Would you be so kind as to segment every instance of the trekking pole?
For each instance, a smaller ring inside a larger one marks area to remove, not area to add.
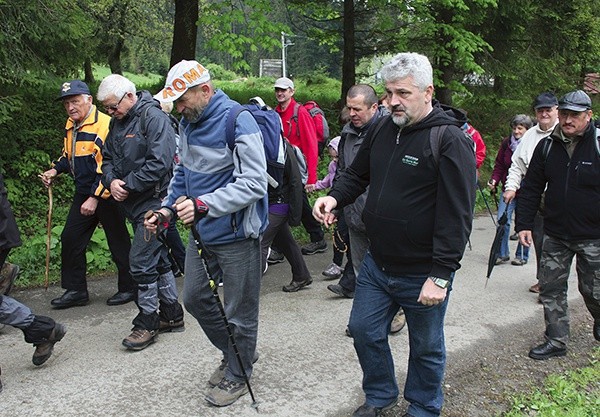
[[[195,221],[191,226],[191,230],[193,238],[202,262],[202,265],[209,281],[209,285],[213,293],[214,298],[217,304],[227,331],[229,340],[232,345],[238,364],[242,372],[242,374],[252,400],[252,406],[258,413],[258,405],[253,392],[238,349],[236,344],[234,335],[232,331],[223,306],[222,302],[218,293],[218,286],[210,274],[208,266],[208,261],[210,254],[204,245],[196,226],[197,221]],[[177,205],[190,197],[182,196],[175,201]]]
[[[157,222],[157,228],[156,237],[159,242],[165,247],[167,251],[167,255],[170,262],[178,267],[180,271],[184,270],[182,266],[173,255],[171,246],[167,242],[166,234],[168,231],[168,224],[161,213],[157,211],[148,210],[144,216],[147,221],[152,215],[156,215],[158,219]],[[159,252],[161,248],[159,247],[151,254],[154,256]]]
[[[497,226],[497,224],[490,207],[486,197],[485,196],[483,192],[483,190],[479,181],[478,179],[477,181],[477,185],[485,204],[492,220],[495,226]]]

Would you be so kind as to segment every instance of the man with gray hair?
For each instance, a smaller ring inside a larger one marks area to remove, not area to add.
[[[176,217],[195,229],[205,246],[204,255],[210,257],[205,265],[192,236],[187,247],[183,298],[185,307],[198,322],[211,342],[222,354],[222,360],[209,379],[210,390],[205,397],[206,401],[215,406],[228,406],[249,392],[249,380],[252,375],[257,340],[260,287],[262,274],[260,241],[268,222],[268,209],[266,160],[260,128],[250,112],[241,111],[232,123],[228,124],[238,104],[213,85],[209,71],[197,61],[183,60],[169,70],[164,88],[155,97],[162,102],[174,102],[176,109],[183,117],[180,124],[181,146],[180,162],[177,166],[165,200],[157,216],[147,220],[146,225],[151,231],[160,216],[173,222]],[[222,279],[224,295],[224,319],[211,287],[211,276]],[[227,135],[228,125],[233,127],[231,135]]]
[[[440,416],[443,401],[442,384],[446,359],[443,327],[448,298],[455,272],[459,267],[471,229],[475,191],[472,185],[476,175],[473,141],[464,135],[460,127],[464,122],[433,103],[433,84],[432,67],[425,56],[414,53],[400,53],[381,69],[391,114],[382,118],[366,137],[353,162],[336,181],[328,196],[320,198],[314,204],[313,215],[328,227],[336,219],[331,210],[349,205],[369,187],[363,218],[370,246],[358,275],[349,325],[363,373],[363,390],[366,396],[365,403],[354,412],[353,417],[374,417],[396,404],[399,393],[388,337],[391,321],[401,306],[404,310],[409,331],[410,350],[404,397],[410,404],[405,417]]]
[[[534,220],[542,199],[544,204],[543,217],[543,235],[539,279],[541,288],[539,298],[543,305],[546,327],[544,335],[545,342],[531,349],[529,353],[530,358],[540,360],[566,355],[566,348],[569,337],[569,321],[567,296],[568,280],[573,257],[577,257],[577,270],[578,288],[594,321],[593,337],[600,342],[600,293],[598,289],[598,271],[600,267],[600,150],[598,140],[598,131],[592,122],[592,103],[590,98],[582,89],[565,94],[558,102],[558,124],[549,136],[541,140],[535,148],[517,202],[518,215],[516,224],[520,242],[527,247],[531,245]]]
[[[97,97],[111,117],[110,130],[105,144],[102,168],[102,183],[120,204],[134,228],[134,236],[129,256],[131,274],[137,285],[137,305],[140,313],[134,318],[132,333],[121,343],[130,350],[142,350],[155,341],[158,332],[184,331],[183,309],[178,300],[175,278],[171,269],[166,249],[159,240],[157,235],[148,235],[143,225],[146,212],[160,209],[162,199],[166,196],[168,183],[171,178],[176,145],[174,130],[168,116],[162,111],[157,101],[146,91],[137,92],[134,83],[117,73],[106,77],[99,86]]]

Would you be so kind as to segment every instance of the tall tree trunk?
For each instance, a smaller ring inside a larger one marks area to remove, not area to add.
[[[84,64],[84,81],[89,84],[95,82],[94,78],[92,64],[91,60],[89,57],[85,59]]]
[[[199,15],[199,0],[175,0],[175,13],[174,22],[173,39],[170,62],[171,67],[184,59],[189,60],[195,59],[195,55],[197,32],[197,23]]]
[[[113,46],[110,50],[108,56],[108,63],[112,73],[115,74],[122,74],[121,52],[122,52],[124,45],[124,38],[118,38]]]
[[[342,86],[340,104],[341,102],[340,109],[344,105],[347,92],[354,83],[355,85],[356,79],[355,32],[355,27],[354,0],[344,0],[343,31],[343,51],[342,74]]]
[[[445,65],[443,64],[438,68],[441,72],[441,80],[445,86],[436,89],[436,96],[437,100],[444,104],[451,106],[453,101],[452,95],[453,91],[448,87],[452,81],[454,76],[454,69],[449,65]]]

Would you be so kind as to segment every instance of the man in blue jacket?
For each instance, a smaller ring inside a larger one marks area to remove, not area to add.
[[[544,233],[540,266],[539,281],[541,289],[539,298],[543,305],[546,328],[544,336],[546,341],[530,350],[529,355],[532,359],[543,360],[557,356],[565,356],[569,333],[569,323],[567,297],[568,279],[573,257],[577,258],[578,288],[594,320],[593,333],[596,340],[600,341],[600,297],[597,274],[600,269],[600,150],[598,140],[598,131],[592,122],[591,98],[584,92],[578,89],[565,95],[558,102],[558,123],[548,138],[541,140],[535,148],[517,203],[518,214],[516,225],[521,243],[527,246],[531,244],[534,219],[543,197],[542,213]]]
[[[403,53],[396,56],[382,68],[381,73],[385,84],[391,115],[383,118],[366,137],[353,162],[336,181],[329,195],[316,200],[313,211],[314,216],[328,226],[335,220],[331,210],[349,205],[369,187],[369,192],[362,215],[370,245],[357,279],[349,326],[363,373],[363,390],[366,396],[365,403],[354,412],[353,417],[374,417],[396,404],[399,392],[387,336],[391,322],[401,306],[404,310],[409,331],[410,351],[404,397],[410,403],[406,417],[440,416],[443,401],[442,384],[446,359],[443,327],[448,298],[455,272],[459,268],[471,228],[475,194],[473,184],[476,173],[473,143],[459,128],[464,123],[432,103],[434,90],[432,68],[426,56],[413,53]],[[430,132],[437,127],[445,127],[436,140],[439,148],[434,156]]]
[[[208,70],[197,62],[183,60],[170,69],[164,89],[155,96],[160,102],[174,102],[176,109],[183,117],[180,124],[181,152],[167,196],[159,213],[172,220],[175,215],[185,223],[195,227],[211,255],[208,266],[211,276],[222,278],[224,290],[224,307],[245,371],[240,368],[223,319],[210,287],[206,269],[191,237],[187,249],[183,300],[186,308],[197,320],[209,339],[223,354],[223,359],[208,382],[213,387],[205,397],[208,402],[217,406],[227,406],[248,392],[244,376],[251,377],[257,340],[260,282],[262,274],[260,238],[267,226],[268,210],[266,161],[260,128],[251,113],[244,111],[236,118],[234,143],[231,147],[226,136],[227,120],[230,110],[236,103],[223,92],[214,88]],[[150,218],[146,224],[151,230],[155,219]],[[182,196],[188,197],[185,201],[174,204]]]

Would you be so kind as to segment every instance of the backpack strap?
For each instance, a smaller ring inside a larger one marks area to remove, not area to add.
[[[552,145],[553,139],[549,136],[548,136],[543,139],[545,141],[544,142],[542,146],[542,150],[543,160],[545,164],[546,162]]]
[[[437,168],[439,162],[441,151],[440,151],[442,139],[448,125],[436,125],[438,126],[433,126],[430,130],[429,138],[430,146],[432,154],[436,168]]]
[[[290,124],[288,134],[285,139],[288,139],[292,132],[292,126],[291,122],[294,121],[296,125],[296,127],[297,133],[296,131],[297,136],[300,136],[300,131],[298,121],[298,115],[299,109],[301,105],[300,103],[296,102],[294,108],[292,117],[290,119]]]
[[[147,129],[146,123],[148,112],[150,108],[150,106],[147,106],[140,116],[140,130],[143,136],[146,137]]]
[[[227,118],[225,135],[226,133],[226,140],[228,145],[231,150],[233,150],[235,143],[235,126],[236,120],[239,115],[242,111],[247,111],[241,104],[236,103],[230,109]]]

